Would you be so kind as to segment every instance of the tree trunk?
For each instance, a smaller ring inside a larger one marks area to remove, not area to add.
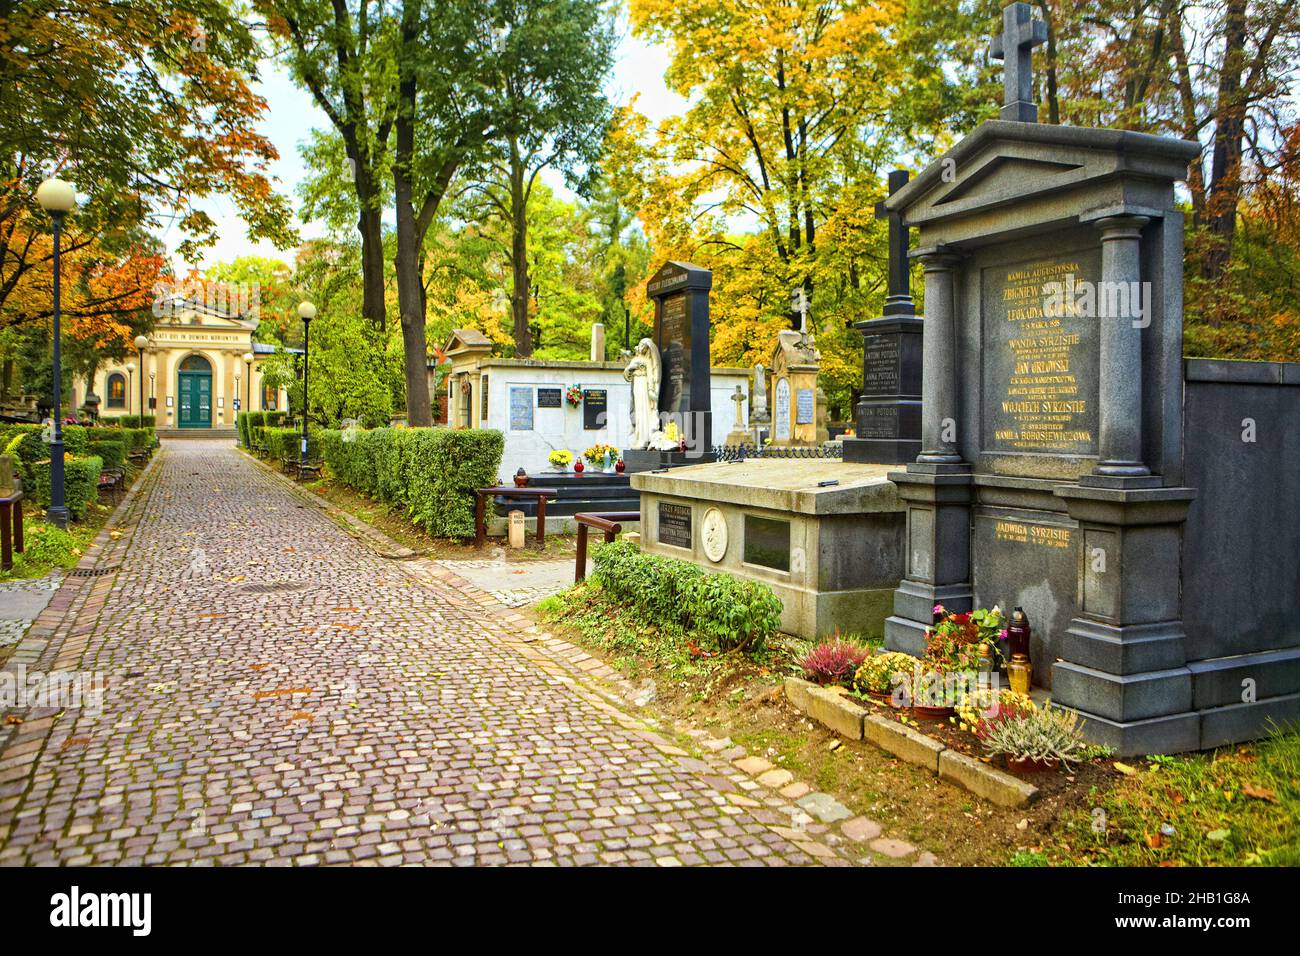
[[[1246,20],[1246,0],[1227,0],[1224,31],[1225,39],[1217,99],[1211,178],[1206,205],[1206,221],[1213,240],[1204,262],[1203,276],[1213,282],[1223,275],[1231,258],[1241,185],[1241,164],[1245,112],[1241,88],[1241,78],[1245,62]]]
[[[1200,126],[1196,108],[1196,104],[1183,37],[1183,24],[1180,10],[1175,3],[1170,12],[1169,35],[1176,68],[1177,86],[1183,121],[1183,138],[1189,141],[1198,142],[1200,135]],[[1199,227],[1203,221],[1206,198],[1203,171],[1203,156],[1198,154],[1189,164],[1188,183],[1192,198],[1193,215],[1192,222],[1194,228]]]
[[[417,103],[417,89],[412,50],[418,31],[417,4],[408,2],[403,7],[399,77],[394,174],[396,225],[395,267],[403,342],[407,416],[408,424],[413,427],[430,426],[432,421],[428,384],[423,285],[420,273],[419,236],[414,205],[413,165],[415,146],[415,114]]]
[[[519,152],[517,139],[512,137],[510,145],[510,193],[513,332],[516,346],[516,355],[522,359],[532,356],[533,346],[528,310],[530,283],[527,241],[527,200],[524,187],[525,168]]]
[[[361,240],[363,293],[362,312],[364,317],[380,330],[386,329],[386,312],[384,278],[384,267],[381,212],[376,208],[366,208],[363,202],[363,208],[358,224]]]

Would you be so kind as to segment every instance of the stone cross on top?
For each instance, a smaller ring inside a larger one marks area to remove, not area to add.
[[[908,257],[909,243],[908,230],[901,212],[889,210],[883,201],[875,205],[875,217],[888,221],[888,273],[887,294],[883,310],[885,316],[914,314],[914,302],[910,292],[910,278]],[[908,183],[909,175],[906,170],[892,170],[888,177],[888,194],[892,195]]]
[[[990,54],[994,59],[1004,59],[1004,104],[999,115],[1004,121],[1037,122],[1037,106],[1032,100],[1032,79],[1031,66],[1032,48],[1045,42],[1047,38],[1046,24],[1041,20],[1034,19],[1031,6],[1026,2],[1009,3],[1003,10],[1003,33],[999,36],[995,36],[990,45]]]

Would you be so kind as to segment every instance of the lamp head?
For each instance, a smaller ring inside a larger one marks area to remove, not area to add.
[[[134,344],[137,350],[143,351],[149,346],[149,340],[147,336],[140,334],[134,340]]]
[[[317,310],[314,304],[309,301],[304,301],[299,304],[297,309],[299,317],[305,322],[309,322],[316,317]]]
[[[69,183],[57,178],[51,178],[42,182],[36,191],[35,195],[38,202],[46,211],[54,215],[66,214],[76,208],[76,201],[75,188]]]
[[[247,365],[251,365],[254,359],[254,355],[250,352],[247,352],[242,355],[243,360]]]
[[[136,367],[134,362],[127,362],[126,368],[130,374],[135,371]]]

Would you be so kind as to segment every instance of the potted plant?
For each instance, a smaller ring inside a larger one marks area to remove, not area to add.
[[[566,449],[557,449],[549,453],[547,457],[548,463],[558,471],[566,471],[574,459],[572,452]]]
[[[1016,708],[1010,713],[986,722],[982,733],[985,751],[992,756],[1003,755],[1009,769],[1017,773],[1043,772],[1082,761],[1087,754],[1087,745],[1081,733],[1081,719],[1076,712],[1054,707],[1048,701],[1043,707]]]
[[[597,442],[584,451],[583,456],[593,467],[601,466],[602,471],[609,473],[613,471],[612,460],[618,457],[618,449],[609,444]]]
[[[861,694],[865,694],[874,700],[894,706],[893,693],[898,683],[895,676],[902,674],[909,680],[918,660],[905,653],[889,651],[869,656],[858,669],[854,676],[853,686]]]

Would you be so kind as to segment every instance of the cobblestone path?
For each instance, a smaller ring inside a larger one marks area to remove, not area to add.
[[[0,864],[319,863],[797,864],[850,862],[826,827],[801,825],[794,805],[729,764],[738,754],[689,754],[619,699],[603,663],[549,635],[445,568],[420,560],[402,560],[223,442],[171,441],[19,646],[7,669],[101,672],[106,683],[101,707],[20,707],[0,728]]]

